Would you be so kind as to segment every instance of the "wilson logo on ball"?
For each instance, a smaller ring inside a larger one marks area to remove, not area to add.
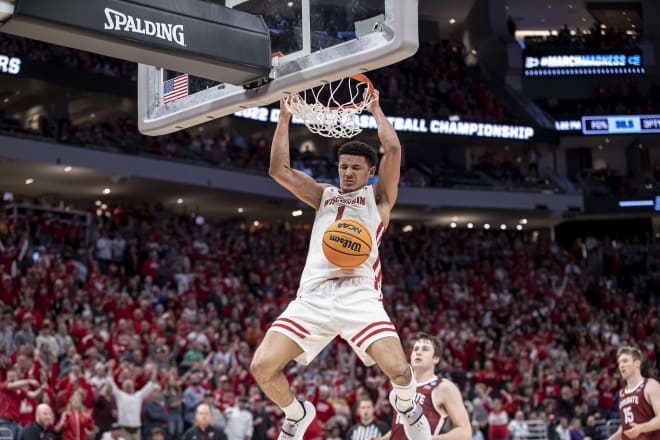
[[[328,227],[324,233],[322,247],[325,257],[333,264],[338,267],[346,269],[354,268],[358,266],[368,259],[372,249],[372,238],[370,233],[366,227],[360,222],[356,220],[347,219],[343,219],[335,222]]]
[[[360,252],[362,246],[359,242],[355,242],[351,240],[334,234],[330,234],[329,239],[330,241],[335,242],[341,244],[342,248],[350,250],[354,252]]]

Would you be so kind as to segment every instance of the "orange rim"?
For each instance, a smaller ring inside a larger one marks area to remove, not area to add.
[[[367,85],[368,92],[368,96],[371,97],[375,91],[373,84],[366,75],[362,74],[356,74],[349,77],[352,79],[359,82],[359,83],[363,83]],[[331,107],[328,107],[328,109],[333,111],[337,111],[341,109],[354,108],[358,107],[363,101],[358,101],[358,102],[351,104],[344,105],[340,107],[335,106]]]

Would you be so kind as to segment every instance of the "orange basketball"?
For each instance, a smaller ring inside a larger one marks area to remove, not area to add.
[[[323,240],[322,247],[324,254],[329,261],[338,267],[348,269],[357,267],[365,261],[371,253],[372,245],[371,235],[367,228],[359,221],[348,219],[343,219],[335,222],[328,227],[323,236]]]

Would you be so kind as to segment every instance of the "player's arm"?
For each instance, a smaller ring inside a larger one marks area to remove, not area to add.
[[[622,432],[622,428],[620,425],[617,430],[607,439],[610,440],[622,440],[621,436]]]
[[[316,182],[313,178],[301,171],[291,168],[290,162],[289,141],[289,124],[291,116],[286,103],[286,99],[280,100],[280,115],[272,142],[269,175],[275,179],[279,184],[288,190],[301,200],[315,209],[319,208],[325,186]]]
[[[379,93],[376,89],[374,93],[376,97],[375,101],[368,105],[367,109],[375,118],[378,129],[378,136],[381,144],[384,150],[384,154],[380,162],[378,174],[378,181],[374,186],[377,200],[381,205],[385,204],[391,210],[395,203],[398,193],[398,185],[400,177],[400,173],[402,149],[397,133],[391,123],[387,118],[381,108],[379,102]]]
[[[645,397],[652,407],[654,413],[654,417],[647,421],[639,424],[631,423],[631,428],[624,433],[630,438],[635,438],[641,434],[660,430],[660,384],[655,379],[648,379],[645,391]]]
[[[447,413],[452,423],[452,429],[446,433],[432,436],[432,440],[470,440],[472,435],[472,430],[469,416],[465,407],[462,396],[457,386],[451,382],[443,380],[433,391],[434,402],[439,406],[441,404]]]

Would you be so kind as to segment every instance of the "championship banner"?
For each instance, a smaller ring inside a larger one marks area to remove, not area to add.
[[[521,140],[527,140],[533,138],[535,134],[534,128],[529,126],[485,123],[481,122],[444,120],[403,117],[387,117],[397,132],[426,133],[440,135],[470,136],[475,137]],[[234,116],[257,121],[274,123],[278,121],[280,108],[255,107],[234,113]],[[375,118],[367,114],[358,116],[359,127],[363,129],[377,129]],[[292,124],[304,124],[303,120],[293,117]]]

